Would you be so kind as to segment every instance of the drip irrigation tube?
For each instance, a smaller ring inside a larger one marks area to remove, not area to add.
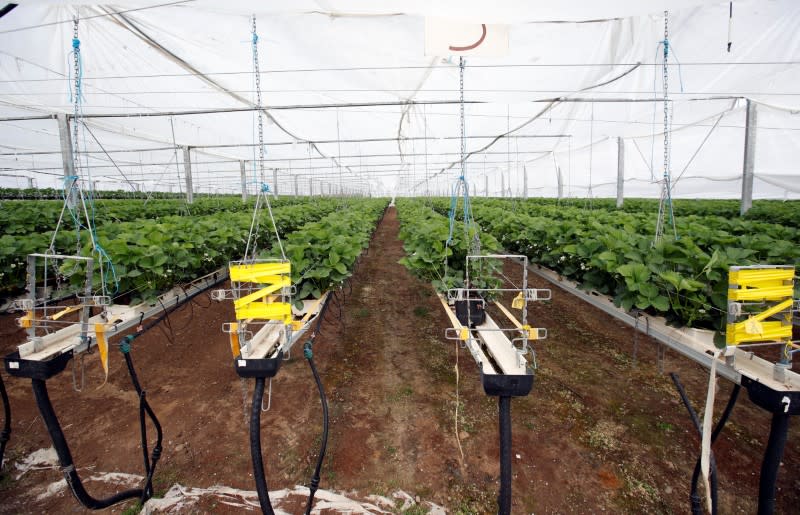
[[[500,491],[498,501],[498,511],[499,515],[509,515],[511,512],[511,482],[512,478],[511,469],[511,443],[512,439],[511,430],[511,417],[510,413],[511,397],[505,396],[499,396],[499,420],[500,442]]]
[[[4,408],[4,423],[2,431],[0,431],[0,471],[2,471],[4,453],[6,445],[10,438],[11,430],[11,413],[9,399],[5,387],[2,375],[0,375],[0,396],[2,400]]]
[[[263,464],[262,455],[260,433],[260,416],[265,384],[265,377],[256,377],[251,409],[250,426],[250,447],[257,492],[262,512],[267,515],[275,515],[270,502]]]
[[[319,313],[315,330],[304,346],[304,355],[308,362],[316,383],[319,392],[323,413],[323,430],[320,447],[314,473],[310,481],[309,492],[305,515],[310,515],[315,494],[319,486],[320,480],[320,474],[326,451],[329,428],[329,417],[327,400],[321,380],[314,363],[312,349],[315,338],[320,331],[322,321],[328,305],[328,299],[327,297]]]
[[[91,496],[85,489],[78,475],[65,437],[49,397],[45,380],[32,379],[32,385],[37,404],[54,446],[66,481],[77,500],[86,508],[96,510],[105,508],[129,499],[141,499],[145,493],[143,489],[131,489],[123,491],[104,499],[97,499]]]

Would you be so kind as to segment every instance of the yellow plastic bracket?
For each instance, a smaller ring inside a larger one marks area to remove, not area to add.
[[[108,344],[105,335],[105,324],[101,323],[96,323],[94,327],[97,345],[102,366],[105,374],[104,385],[107,380],[109,367]]]
[[[32,327],[33,315],[33,311],[27,311],[25,315],[17,319],[17,323],[19,327],[27,329]]]
[[[793,294],[793,280],[795,272],[794,268],[783,268],[771,269],[748,269],[730,270],[729,275],[729,282],[730,288],[728,294],[729,301],[781,301],[787,298],[791,298]]]
[[[317,314],[317,311],[320,305],[325,299],[327,297],[328,291],[315,301],[302,318],[301,320],[297,321],[292,321],[292,331],[298,331],[302,328],[304,324],[308,322],[312,315]]]
[[[779,321],[764,321],[768,318],[792,307],[793,303],[793,299],[788,299],[756,315],[750,317],[744,321],[726,325],[726,342],[729,346],[747,342],[770,341],[775,341],[786,339],[790,340],[792,336],[792,324]]]
[[[287,262],[280,262],[276,263],[259,263],[236,265],[231,265],[229,268],[230,280],[238,282],[243,282],[266,283],[270,281],[266,280],[271,276],[285,275],[291,273],[291,264]]]
[[[459,339],[462,341],[467,341],[469,338],[469,329],[466,327],[461,327],[459,333]]]
[[[291,308],[290,304],[283,302],[274,302],[274,294],[284,288],[291,286],[291,264],[287,262],[277,262],[273,263],[260,263],[233,265],[229,266],[230,280],[237,282],[248,282],[267,285],[265,287],[234,301],[234,306],[237,319],[253,319],[280,320],[285,324],[291,324],[292,320]]]
[[[85,306],[82,305],[71,306],[66,308],[61,311],[54,314],[47,318],[53,320],[57,320],[68,314],[79,310]]]
[[[530,340],[534,340],[538,339],[538,330],[537,330],[529,325],[524,325],[519,328],[524,334],[525,337]]]
[[[513,309],[523,309],[525,304],[523,294],[523,292],[519,292],[519,294],[512,300],[512,304],[511,305]]]
[[[241,351],[240,347],[238,329],[238,323],[234,322],[230,324],[230,343],[232,352],[234,359],[241,355]]]
[[[751,315],[743,321],[728,323],[726,327],[726,345],[737,345],[743,343],[792,340],[791,310],[793,305],[793,282],[795,271],[794,267],[782,268],[750,268],[730,269],[729,276],[728,302],[768,302],[768,307],[764,311]],[[779,320],[766,320],[778,316]]]

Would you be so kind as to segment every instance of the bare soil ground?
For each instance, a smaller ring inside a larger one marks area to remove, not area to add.
[[[313,352],[331,404],[331,430],[321,487],[354,496],[387,495],[398,489],[445,507],[451,513],[495,513],[499,473],[497,399],[484,396],[476,366],[469,354],[443,337],[449,323],[431,286],[414,278],[397,262],[403,254],[395,211],[390,208],[338,305],[332,305]],[[531,395],[513,400],[513,513],[688,513],[689,482],[700,441],[668,376],[658,370],[656,343],[556,288],[552,300],[530,306],[530,322],[549,331],[549,338],[536,344],[539,368]],[[174,483],[194,487],[221,485],[253,491],[246,413],[252,382],[243,383],[233,370],[227,336],[221,332],[221,323],[233,320],[232,306],[200,297],[134,342],[133,358],[149,400],[164,426],[165,450],[155,476],[155,492],[163,495]],[[85,356],[86,388],[76,393],[70,368],[47,383],[82,478],[101,472],[142,473],[137,401],[121,355],[112,349],[111,371],[105,386],[97,354]],[[298,345],[273,382],[272,408],[262,416],[264,455],[270,491],[307,483],[314,464],[321,431],[321,409],[311,374]],[[6,454],[6,473],[0,485],[0,513],[80,513],[84,511],[66,490],[36,499],[49,485],[64,481],[55,467],[20,474],[16,467],[30,453],[51,446],[28,382],[3,373],[12,404],[13,431]],[[744,391],[727,427],[715,445],[720,481],[720,513],[755,513],[759,470],[769,426],[770,416],[751,404]],[[800,500],[798,427],[793,423],[779,479],[778,512],[795,513]],[[708,376],[703,368],[668,352],[662,370],[678,372],[698,410],[704,400]],[[0,318],[0,351],[4,356],[25,338],[10,315]],[[243,511],[210,497],[183,511],[193,513],[233,513]],[[96,497],[114,493],[115,485],[91,480],[86,486]],[[720,413],[731,386],[721,379],[716,412]],[[459,436],[454,432],[454,414],[458,405]],[[134,503],[130,502],[106,512],[120,512]],[[551,287],[542,280],[531,279],[537,287]],[[300,501],[289,512],[302,512]]]

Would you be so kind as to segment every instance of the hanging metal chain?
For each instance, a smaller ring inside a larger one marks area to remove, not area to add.
[[[81,65],[80,43],[79,36],[79,19],[76,15],[73,20],[73,38],[72,42],[73,52],[73,65],[74,81],[72,138],[73,156],[73,177],[70,177],[65,185],[70,191],[70,201],[73,207],[77,200],[72,192],[76,184],[80,162],[79,157],[79,135],[80,113],[80,106],[82,94]]]
[[[253,65],[255,82],[256,96],[257,119],[259,150],[259,165],[260,179],[263,183],[265,181],[264,170],[264,147],[263,124],[262,101],[260,78],[259,58],[258,53],[258,38],[256,24],[256,18],[254,14],[252,20],[252,45]]]
[[[677,230],[675,222],[671,196],[670,168],[671,164],[671,132],[672,112],[668,92],[669,83],[668,62],[670,46],[669,39],[668,11],[664,11],[663,63],[662,70],[664,125],[664,146],[663,157],[664,161],[663,180],[656,230],[653,244],[657,243],[663,235],[666,216],[672,227],[674,238],[677,239]]]
[[[663,101],[664,125],[664,168],[663,177],[667,184],[669,180],[670,158],[670,141],[669,120],[668,73],[669,41],[668,36],[668,12],[665,12],[663,50],[663,65],[662,70],[663,90],[664,94]]]
[[[459,58],[459,80],[460,102],[460,149],[461,171],[462,180],[465,178],[465,162],[466,146],[465,123],[464,85],[464,75],[465,61],[462,55]]]

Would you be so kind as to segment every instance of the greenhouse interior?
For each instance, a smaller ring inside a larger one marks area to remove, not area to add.
[[[800,377],[792,356],[800,349],[800,33],[800,3],[789,0],[638,0],[534,2],[307,0],[118,0],[109,4],[62,0],[32,0],[0,4],[0,384],[4,417],[0,441],[0,513],[401,513],[794,513],[799,502]]]

